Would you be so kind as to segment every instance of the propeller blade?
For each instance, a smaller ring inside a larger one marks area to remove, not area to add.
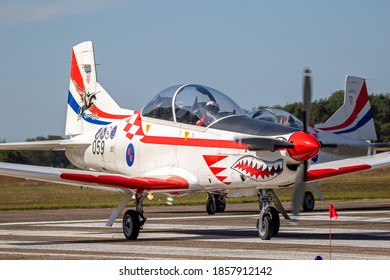
[[[311,98],[312,93],[311,92],[311,71],[308,67],[304,70],[303,91],[303,131],[306,132],[308,131],[308,124],[310,120],[310,116]]]
[[[336,149],[349,148],[347,147],[366,149],[367,147],[380,148],[390,148],[390,143],[371,143],[363,141],[358,140],[354,142],[356,143],[350,142],[346,143],[342,143],[338,142],[339,143],[333,142],[320,142],[321,146],[321,148],[332,148]]]
[[[291,220],[291,219],[287,213],[279,199],[273,190],[270,190],[269,193],[270,197],[271,197],[275,207],[282,215],[286,220]]]
[[[312,183],[310,184],[309,185],[310,189],[314,192],[321,201],[325,201],[325,197],[324,196],[320,191],[315,184],[316,183]]]
[[[248,138],[235,138],[234,140],[239,143],[243,143],[248,145],[248,149],[252,151],[259,151],[261,150],[274,151],[280,148],[293,148],[294,144],[292,143],[280,140],[267,138],[257,137],[252,137]]]
[[[296,178],[293,189],[293,200],[292,198],[293,206],[293,215],[298,215],[301,206],[304,198],[305,189],[305,185],[306,183],[304,179],[305,176],[306,178],[306,172],[304,164],[303,163],[299,165],[297,172]]]
[[[309,166],[308,160],[304,160],[303,162],[303,166],[304,170],[303,177],[302,177],[304,182],[306,183],[307,179],[307,173]]]
[[[303,141],[302,144],[303,153],[301,150],[298,154],[298,158],[302,159],[298,168],[295,182],[293,192],[293,214],[298,215],[301,206],[304,199],[305,187],[307,179],[308,159],[316,155],[319,151],[320,145],[318,141],[313,141],[309,136],[307,141]],[[307,135],[308,130],[308,126],[310,119],[311,97],[312,94],[311,89],[311,71],[308,67],[304,70],[303,87],[303,132]],[[307,150],[307,153],[304,152]],[[291,153],[291,149],[289,152]]]

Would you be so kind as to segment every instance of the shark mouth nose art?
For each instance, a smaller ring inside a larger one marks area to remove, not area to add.
[[[231,168],[235,170],[245,176],[257,181],[261,182],[270,180],[276,177],[283,172],[283,160],[281,159],[274,161],[265,161],[253,156],[244,156],[235,162]]]

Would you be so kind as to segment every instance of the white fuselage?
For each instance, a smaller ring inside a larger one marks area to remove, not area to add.
[[[68,150],[66,154],[70,161],[76,166],[83,169],[121,174],[131,177],[150,177],[174,175],[184,178],[189,182],[189,188],[195,191],[220,191],[231,192],[231,196],[238,196],[256,193],[256,189],[263,188],[269,189],[289,185],[293,182],[295,170],[291,170],[287,167],[287,163],[297,163],[288,156],[286,149],[276,152],[256,151],[249,151],[246,146],[235,142],[234,138],[237,133],[155,119],[137,115],[108,125],[104,128],[81,135],[84,141],[87,139],[92,143],[88,148]],[[281,135],[279,136],[288,139],[290,135]]]

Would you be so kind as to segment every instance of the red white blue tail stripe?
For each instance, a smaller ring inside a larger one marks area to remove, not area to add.
[[[376,133],[373,118],[372,109],[370,103],[365,80],[357,77],[347,76],[344,104],[326,123],[315,125],[316,128],[321,130],[364,140],[376,140]]]

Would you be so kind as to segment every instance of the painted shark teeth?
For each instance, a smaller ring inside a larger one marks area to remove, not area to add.
[[[281,159],[272,162],[263,160],[259,158],[252,156],[244,156],[238,160],[233,164],[232,168],[243,175],[254,180],[261,182],[270,180],[278,176],[283,170],[283,160]]]

